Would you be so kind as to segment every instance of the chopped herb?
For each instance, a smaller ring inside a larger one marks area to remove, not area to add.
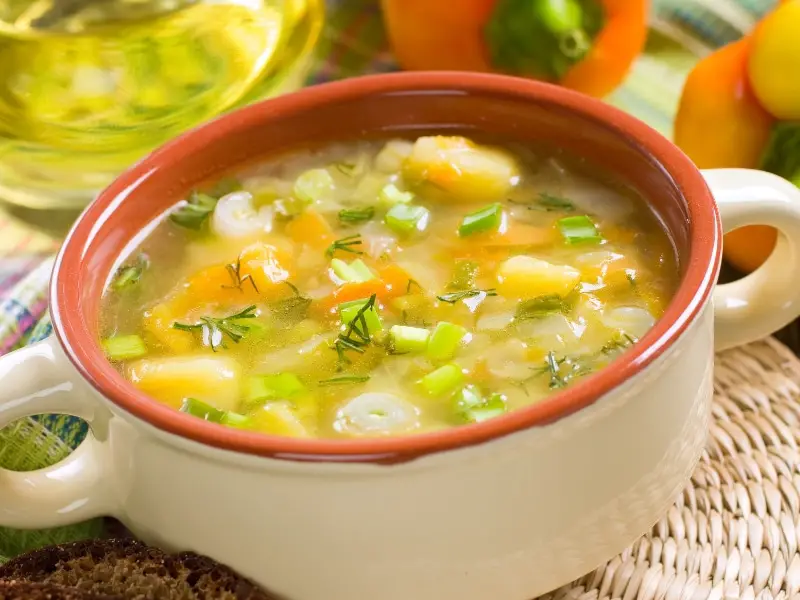
[[[627,349],[638,341],[637,339],[624,332],[620,332],[620,334],[611,339],[611,340],[601,348],[601,353],[606,355],[611,354],[619,350]]]
[[[515,319],[521,320],[541,318],[552,314],[569,312],[572,308],[572,304],[569,298],[563,298],[559,295],[555,294],[549,294],[540,296],[520,302],[515,313]]]
[[[321,386],[342,385],[350,384],[363,383],[371,378],[367,375],[344,375],[321,380],[317,383]]]
[[[232,285],[229,286],[225,285],[221,287],[228,289],[238,289],[243,292],[243,284],[248,280],[257,294],[259,291],[255,282],[250,274],[241,275],[241,259],[239,256],[234,264],[233,263],[226,265],[226,269],[232,281]]]
[[[174,322],[171,327],[179,330],[193,332],[199,331],[202,335],[203,343],[216,351],[221,347],[225,348],[223,339],[225,335],[235,343],[240,342],[252,328],[239,322],[244,319],[251,319],[256,318],[256,305],[251,305],[238,313],[221,318],[205,316],[200,318],[199,323],[189,324]]]
[[[293,292],[292,296],[274,302],[270,304],[271,310],[277,313],[284,318],[299,321],[306,318],[312,299],[303,295],[297,287],[288,281],[282,282],[287,285]]]
[[[348,314],[345,331],[339,334],[332,347],[337,352],[338,358],[337,370],[341,371],[344,365],[351,362],[345,353],[352,350],[363,355],[366,347],[372,340],[368,324],[368,311],[371,320],[377,319],[380,326],[380,321],[375,308],[376,297],[374,293],[368,300],[353,301],[357,304],[363,303],[360,307],[352,316]],[[347,308],[355,305],[352,303],[346,303]]]
[[[568,199],[546,193],[540,193],[536,199],[531,202],[522,202],[509,199],[512,204],[518,204],[523,205],[528,209],[549,212],[571,212],[575,210],[575,205]]]
[[[218,199],[210,195],[195,191],[193,191],[186,202],[170,214],[170,220],[177,225],[194,230],[199,230],[215,209]]]
[[[411,290],[414,285],[422,291],[422,287],[418,282],[413,279],[409,279],[407,283],[406,289],[406,293],[407,295],[411,293]]]
[[[374,207],[370,206],[358,209],[343,209],[338,214],[339,220],[344,223],[355,224],[370,220],[374,217],[375,211]]]
[[[626,277],[629,282],[631,287],[635,289],[636,289],[637,285],[636,276],[635,272],[631,269],[626,269],[625,272]]]
[[[562,388],[567,385],[567,381],[560,375],[560,364],[564,362],[565,359],[558,360],[556,357],[554,352],[550,351],[545,358],[546,370],[550,376],[549,388],[554,389]]]
[[[138,283],[143,273],[149,266],[149,259],[144,253],[140,253],[137,258],[134,264],[123,265],[117,270],[110,287],[116,290],[120,290],[131,285]]]
[[[359,166],[357,163],[343,161],[333,164],[336,170],[345,175],[351,178],[355,173]]]
[[[439,300],[450,304],[454,304],[459,301],[462,300],[475,297],[483,294],[487,297],[492,297],[497,296],[496,289],[492,288],[487,289],[476,289],[464,290],[445,294],[436,297]]]
[[[336,240],[326,249],[326,256],[330,258],[333,257],[336,251],[346,252],[358,255],[364,254],[365,253],[356,247],[362,245],[361,234],[356,234]]]

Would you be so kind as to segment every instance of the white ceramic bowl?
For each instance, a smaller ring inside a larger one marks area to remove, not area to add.
[[[136,165],[99,196],[77,222],[60,253],[52,282],[51,307],[56,336],[0,359],[0,426],[27,415],[54,412],[80,416],[90,422],[91,434],[72,456],[51,468],[27,473],[0,472],[0,525],[45,528],[103,515],[115,515],[143,540],[172,549],[191,549],[218,559],[280,595],[296,600],[526,600],[585,573],[622,550],[661,516],[685,484],[702,450],[708,426],[714,348],[749,341],[777,329],[798,315],[797,248],[800,232],[800,192],[788,182],[764,172],[738,170],[698,171],[676,147],[642,123],[602,103],[553,86],[500,76],[458,73],[410,73],[369,77],[316,87],[240,110],[183,136]],[[480,424],[405,438],[342,441],[277,438],[225,428],[169,409],[138,392],[107,363],[98,342],[98,310],[101,293],[119,255],[139,230],[199,181],[252,160],[308,143],[454,127],[512,139],[554,144],[580,155],[641,191],[668,228],[679,258],[681,284],[665,315],[639,343],[608,368],[535,405]],[[723,230],[756,223],[773,225],[783,232],[774,255],[759,271],[740,282],[715,288]]]

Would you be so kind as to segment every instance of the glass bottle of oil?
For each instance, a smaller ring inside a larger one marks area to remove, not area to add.
[[[119,172],[168,139],[235,106],[297,86],[302,80],[302,72],[321,28],[325,0],[0,0],[0,200],[32,207],[67,207],[84,205]]]

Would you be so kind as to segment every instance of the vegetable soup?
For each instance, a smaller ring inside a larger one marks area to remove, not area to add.
[[[677,285],[678,271],[672,245],[654,214],[633,191],[600,177],[579,160],[522,146],[478,144],[464,137],[427,136],[412,140],[348,143],[285,155],[191,194],[151,227],[141,246],[123,260],[107,285],[101,318],[102,344],[109,359],[134,386],[174,409],[227,426],[282,436],[333,438],[405,435],[483,421],[537,402],[605,366],[636,342],[662,314]]]

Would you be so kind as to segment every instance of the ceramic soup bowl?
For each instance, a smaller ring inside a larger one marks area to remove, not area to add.
[[[733,169],[700,172],[675,146],[640,121],[596,100],[549,85],[489,74],[416,73],[373,76],[318,86],[243,109],[189,132],[134,166],[99,196],[77,221],[57,258],[50,295],[55,336],[0,359],[0,426],[38,413],[67,413],[87,420],[92,433],[69,458],[47,469],[23,473],[0,471],[0,525],[22,528],[53,527],[107,514],[118,518],[143,540],[174,550],[188,549],[208,554],[283,597],[298,600],[526,600],[588,572],[625,548],[660,518],[686,483],[702,451],[709,423],[714,350],[748,342],[776,330],[797,316],[800,298],[797,245],[800,240],[800,191],[785,180],[763,172]],[[123,251],[135,245],[144,227],[197,184],[249,162],[310,144],[369,136],[409,134],[455,128],[516,141],[534,141],[562,147],[639,190],[665,224],[679,257],[680,285],[664,315],[641,341],[609,367],[534,405],[479,424],[409,437],[340,441],[278,438],[222,427],[173,410],[148,398],[121,377],[105,359],[97,337],[101,294]],[[783,233],[771,259],[755,273],[735,283],[716,286],[723,231],[755,223],[773,225]]]

